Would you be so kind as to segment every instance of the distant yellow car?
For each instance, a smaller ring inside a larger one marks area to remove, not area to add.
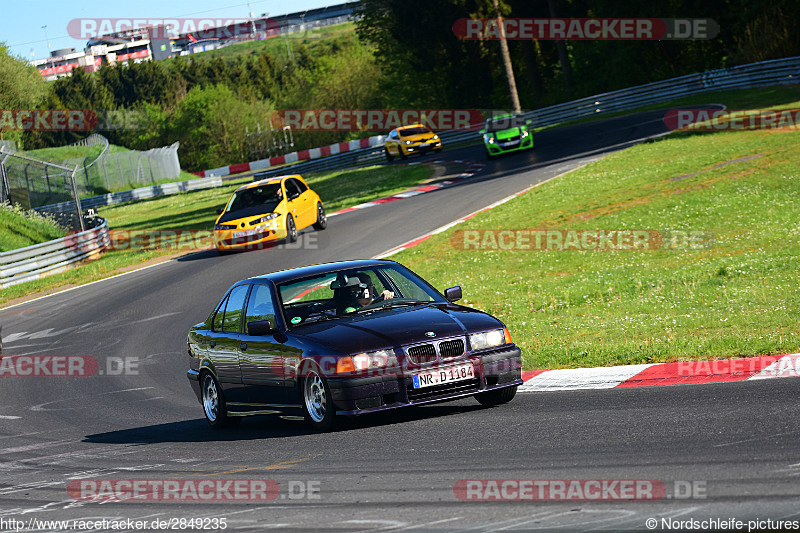
[[[391,161],[397,156],[404,158],[413,153],[424,153],[430,150],[439,153],[442,148],[442,142],[439,136],[420,124],[415,124],[406,126],[398,127],[390,132],[384,144],[384,149],[386,160]]]
[[[296,242],[299,231],[309,226],[321,231],[328,225],[323,204],[318,194],[311,190],[300,175],[289,175],[270,178],[250,183],[238,188],[232,195],[224,208],[217,211],[219,215],[214,225],[214,241],[217,249],[221,254],[230,251],[264,248],[276,241]]]

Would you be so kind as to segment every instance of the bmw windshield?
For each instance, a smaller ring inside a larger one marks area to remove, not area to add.
[[[419,277],[406,269],[394,267],[370,267],[337,271],[283,283],[278,288],[285,318],[289,328],[323,320],[336,320],[343,317],[376,312],[399,307],[408,307],[432,303],[446,303],[445,299],[434,289]]]

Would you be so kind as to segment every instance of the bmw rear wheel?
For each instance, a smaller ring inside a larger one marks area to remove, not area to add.
[[[288,214],[286,221],[286,241],[290,243],[296,242],[298,235],[297,229],[295,223],[291,214]]]
[[[317,369],[309,369],[305,374],[302,384],[302,396],[304,412],[306,421],[314,428],[318,430],[327,431],[333,427],[335,412],[335,408],[332,402],[331,394],[327,382]]]
[[[229,417],[223,393],[217,381],[210,372],[204,371],[201,376],[201,394],[205,417],[212,428],[217,429],[233,425],[241,419]]]

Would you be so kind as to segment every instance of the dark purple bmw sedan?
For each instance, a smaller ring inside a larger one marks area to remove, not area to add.
[[[353,415],[473,396],[482,404],[490,406],[510,402],[521,382],[521,354],[503,323],[489,314],[453,303],[461,298],[461,287],[451,287],[442,294],[403,265],[389,260],[359,260],[309,266],[276,272],[234,283],[204,322],[194,326],[187,337],[190,362],[188,377],[210,424],[217,429],[238,421],[244,416],[264,414],[302,414],[314,428],[329,430],[338,416]]]

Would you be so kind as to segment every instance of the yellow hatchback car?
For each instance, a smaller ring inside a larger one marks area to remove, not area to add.
[[[406,126],[399,127],[391,131],[384,143],[384,152],[387,160],[391,161],[397,156],[404,158],[413,153],[424,153],[430,150],[439,153],[442,148],[442,142],[440,137],[421,124],[415,124]]]
[[[323,204],[318,194],[311,190],[300,175],[289,175],[270,178],[250,183],[238,188],[232,195],[224,208],[217,211],[219,215],[214,225],[214,239],[217,250],[221,253],[239,250],[258,249],[273,246],[277,241],[296,242],[299,232],[309,226],[321,231],[328,225]]]

